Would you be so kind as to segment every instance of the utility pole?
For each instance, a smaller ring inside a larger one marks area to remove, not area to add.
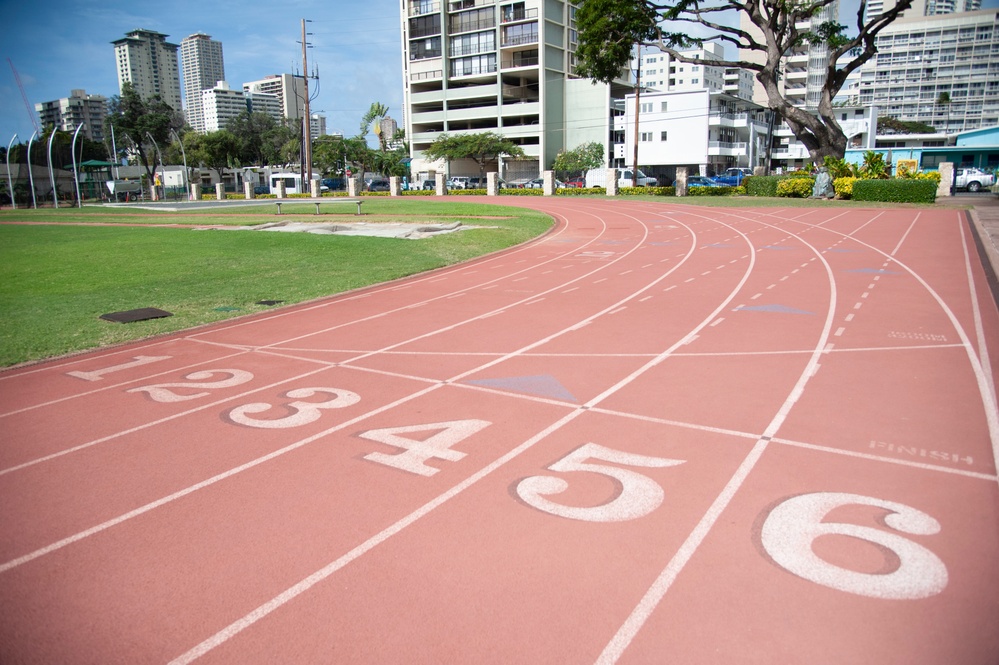
[[[310,189],[310,193],[314,195],[318,193],[311,192],[312,168],[311,135],[311,116],[309,102],[309,92],[308,81],[309,77],[307,61],[307,45],[306,19],[302,19],[302,48],[304,83],[304,109],[305,117],[303,121],[303,142],[302,151],[305,161],[305,173],[302,178],[304,190],[307,181]]]
[[[636,45],[637,55],[635,108],[634,135],[633,161],[632,178],[632,187],[638,187],[638,170],[639,148],[639,132],[640,124],[639,120],[640,112],[641,76],[641,44]]]

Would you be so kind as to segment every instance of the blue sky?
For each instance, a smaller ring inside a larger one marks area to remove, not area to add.
[[[227,79],[234,88],[271,74],[301,71],[301,19],[310,19],[309,67],[320,66],[320,92],[311,109],[326,116],[328,130],[357,134],[360,117],[375,100],[389,106],[389,116],[402,121],[401,59],[398,0],[335,1],[326,4],[299,0],[264,2],[258,0],[224,3],[177,0],[146,2],[114,0],[74,2],[55,0],[39,5],[21,0],[0,0],[0,56],[0,141],[5,147],[15,132],[24,143],[34,130],[7,59],[16,67],[33,113],[35,103],[67,97],[72,89],[81,89],[108,97],[119,93],[112,41],[139,27],[168,34],[168,41],[178,44],[186,36],[201,31],[222,42]],[[858,0],[844,0],[840,17],[853,16]],[[983,8],[999,7],[999,0],[984,0]]]
[[[39,5],[21,0],[0,0],[0,126],[0,142],[5,148],[15,132],[26,143],[34,130],[7,59],[13,61],[36,119],[34,103],[68,97],[72,89],[81,89],[108,97],[119,93],[112,41],[139,27],[167,34],[169,42],[177,44],[188,35],[201,31],[222,42],[226,77],[234,89],[270,74],[301,72],[301,19],[309,19],[309,69],[318,64],[320,77],[319,96],[312,103],[312,111],[327,116],[327,130],[356,135],[361,116],[375,100],[389,106],[389,115],[402,122],[402,90],[398,0],[374,0],[322,3],[291,0],[264,2],[253,0],[225,3],[172,0],[165,2],[125,2],[118,0],[71,2],[57,0]]]

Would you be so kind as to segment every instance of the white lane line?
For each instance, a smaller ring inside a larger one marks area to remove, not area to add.
[[[593,407],[631,383],[645,372],[661,363],[678,348],[687,343],[731,302],[748,279],[755,262],[751,262],[739,282],[722,304],[685,337],[632,373],[601,393],[586,404],[575,410],[480,471],[360,545],[228,626],[173,661],[169,665],[183,665],[191,662],[225,642],[318,583],[385,540],[389,538],[518,455],[574,419],[585,410]],[[540,340],[530,346],[545,344],[548,340]],[[463,374],[467,376],[482,369],[477,368]],[[644,289],[651,288],[654,283]]]
[[[445,503],[524,452],[583,413],[582,409],[576,409],[468,478],[396,522],[327,565],[302,580],[183,654],[170,661],[168,665],[186,665],[196,660],[319,583]]]
[[[840,327],[835,331],[834,336],[839,337],[845,332],[845,327]]]
[[[802,394],[806,385],[817,369],[819,360],[828,341],[836,308],[837,294],[835,279],[831,268],[826,259],[818,254],[825,268],[830,292],[829,303],[823,329],[809,360],[792,390],[755,445],[691,533],[597,659],[598,664],[609,665],[617,661],[646,622],[704,539],[754,467]],[[814,252],[818,253],[818,249],[803,241]]]
[[[710,327],[714,327],[722,323],[725,319],[723,318],[719,318],[710,324]]]
[[[995,415],[997,411],[996,389],[992,372],[987,339],[984,330],[982,317],[978,301],[971,260],[968,248],[968,240],[965,236],[964,224],[959,221],[967,275],[975,329],[978,344],[980,363],[987,395],[983,395],[983,399],[986,403],[986,411]],[[994,468],[999,472],[999,441],[994,437],[992,443]]]

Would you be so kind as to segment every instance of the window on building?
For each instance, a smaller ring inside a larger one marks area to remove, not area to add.
[[[693,80],[692,78],[692,84],[697,84],[699,83],[699,79],[698,78],[694,78]]]
[[[660,136],[660,140],[663,141],[667,141],[667,131],[661,131]]]
[[[410,60],[417,60],[437,57],[441,57],[441,40],[438,36],[430,39],[410,41]]]
[[[653,108],[653,103],[650,102],[646,103],[640,103],[640,113],[648,113],[652,112]]]
[[[660,112],[667,112],[667,102],[662,100],[661,105]]]
[[[640,132],[640,142],[651,142],[653,139],[653,132]]]

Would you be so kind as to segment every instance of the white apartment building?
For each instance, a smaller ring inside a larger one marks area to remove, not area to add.
[[[224,81],[219,81],[215,87],[202,91],[202,108],[205,128],[205,132],[212,132],[224,129],[232,119],[247,111],[267,113],[277,120],[281,120],[282,106],[276,96],[263,93],[245,93],[241,90],[232,90],[229,84]]]
[[[221,42],[212,40],[210,34],[196,33],[182,39],[180,47],[185,99],[185,114],[187,122],[196,131],[203,134],[206,130],[204,117],[202,111],[202,91],[213,88],[218,82],[225,80],[223,52]]]
[[[82,125],[83,129],[81,133],[89,139],[95,141],[103,141],[103,123],[107,113],[107,99],[99,95],[89,95],[82,89],[71,90],[71,97],[35,104],[35,109],[39,115],[41,127],[53,126],[58,130],[70,132],[75,132],[76,128]]]
[[[320,136],[323,136],[327,134],[327,120],[325,116],[316,114],[312,114],[310,120],[310,135],[313,140]]]
[[[305,114],[304,107],[305,81],[304,77],[290,74],[278,74],[268,76],[260,80],[243,83],[243,91],[248,92],[256,92],[274,95],[281,101],[283,117],[290,119],[302,118]]]
[[[402,43],[405,129],[409,138],[414,178],[422,178],[445,166],[423,159],[422,153],[442,132],[451,135],[493,131],[515,142],[525,151],[525,159],[500,161],[496,166],[506,180],[535,177],[550,166],[558,152],[593,140],[610,149],[609,111],[612,92],[621,97],[625,83],[613,87],[573,77],[576,38],[575,5],[563,0],[401,0]],[[479,175],[478,165],[471,163],[452,163],[450,175]]]
[[[157,95],[167,104],[177,111],[182,111],[180,80],[177,54],[178,45],[166,42],[167,35],[153,31],[142,29],[136,29],[119,39],[112,42],[115,48],[116,66],[120,90],[125,82],[130,82],[141,97],[147,99]]]
[[[686,63],[672,58],[669,54],[654,48],[641,54],[641,83],[644,88],[652,88],[658,91],[677,92],[681,91],[702,90],[725,93],[746,99],[752,99],[753,89],[755,79],[751,71],[740,68],[730,68],[701,64]],[[724,48],[722,44],[714,42],[707,42],[702,49],[680,51],[681,55],[701,60],[724,59]]]
[[[639,99],[638,166],[650,174],[672,173],[676,166],[685,166],[702,175],[719,173],[730,167],[751,167],[761,164],[765,154],[766,112],[764,108],[748,100],[722,92],[703,89],[669,92],[643,91]],[[622,140],[614,146],[614,167],[632,167],[635,141],[635,95],[625,97],[622,114],[615,116],[615,131]]]
[[[910,18],[914,19],[920,17],[955,13],[969,11],[976,11],[981,9],[981,0],[913,0],[912,5],[901,14],[899,18]],[[868,21],[879,16],[885,11],[892,9],[897,4],[896,0],[869,0],[865,12],[865,19]]]
[[[943,15],[900,19],[881,32],[878,38],[878,54],[862,68],[859,95],[861,105],[879,105],[883,114],[905,121],[919,121],[933,126],[938,132],[950,134],[999,124],[999,10],[980,10]]]

